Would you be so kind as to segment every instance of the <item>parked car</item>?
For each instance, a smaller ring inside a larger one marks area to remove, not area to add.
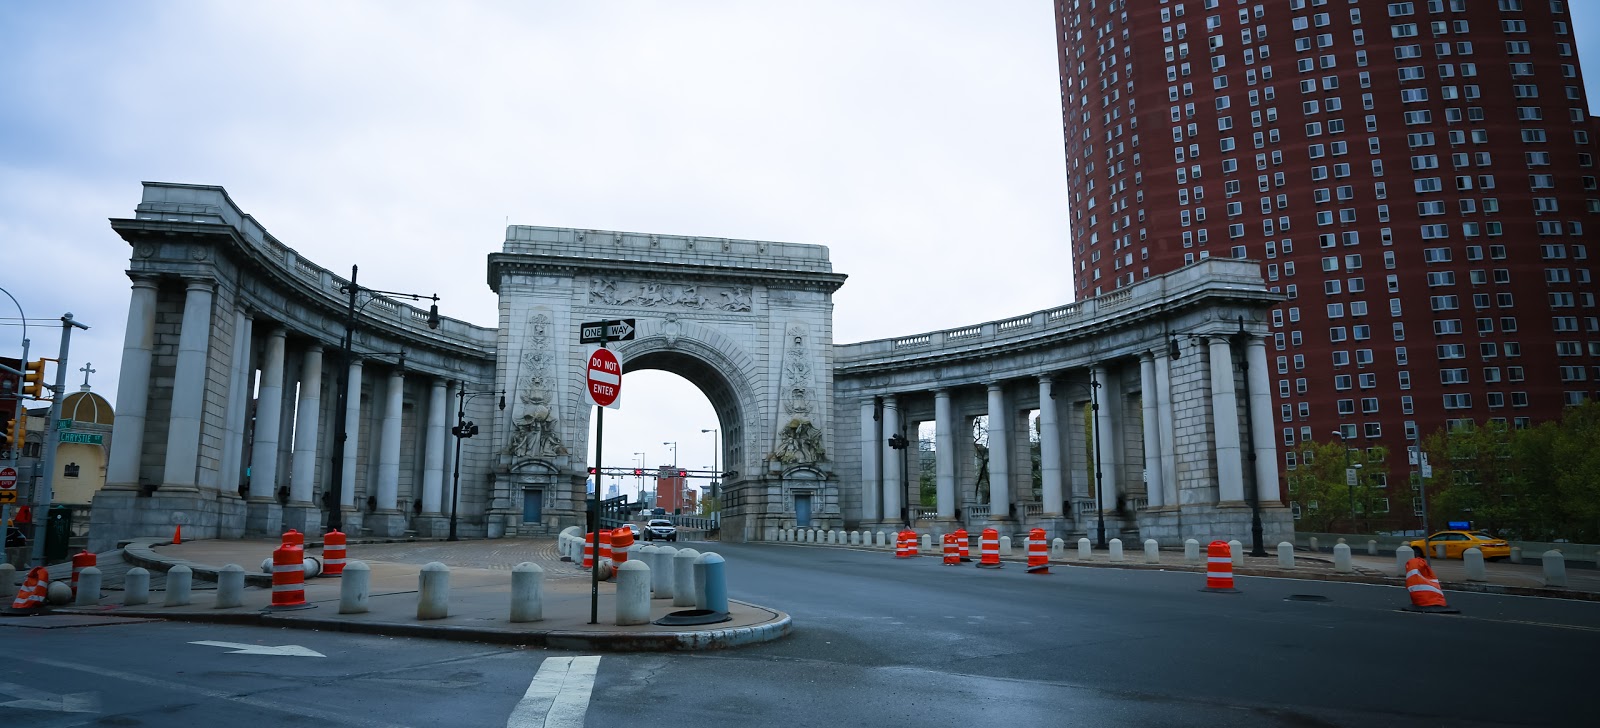
[[[646,541],[663,540],[675,542],[677,538],[676,526],[671,521],[667,519],[656,518],[648,521],[644,531]]]
[[[1462,559],[1464,551],[1469,548],[1478,548],[1486,560],[1494,560],[1508,558],[1510,554],[1510,545],[1505,541],[1480,532],[1454,531],[1446,531],[1433,534],[1427,540],[1428,544],[1436,551],[1439,545],[1443,544],[1445,548],[1445,559]],[[1424,551],[1424,540],[1418,539],[1409,542],[1409,546],[1420,554]]]
[[[644,539],[643,531],[637,524],[631,523],[627,523],[622,527],[631,531],[635,541],[642,540]]]

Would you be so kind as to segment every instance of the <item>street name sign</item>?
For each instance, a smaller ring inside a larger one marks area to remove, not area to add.
[[[602,343],[602,329],[604,332],[603,342],[629,341],[634,340],[636,331],[635,324],[636,320],[631,318],[605,321],[587,322],[580,324],[580,344],[597,343]]]
[[[585,388],[591,402],[596,405],[615,409],[620,407],[617,401],[620,393],[622,369],[614,354],[607,349],[597,348],[591,352],[587,362]]]
[[[72,432],[61,432],[59,441],[63,444],[82,444],[103,445],[103,435],[99,434],[80,433]]]

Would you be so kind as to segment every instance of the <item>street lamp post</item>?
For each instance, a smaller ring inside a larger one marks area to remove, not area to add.
[[[713,434],[714,445],[713,446],[713,464],[712,469],[715,474],[710,490],[714,494],[720,483],[720,437],[719,428],[701,429],[702,434],[709,433]]]
[[[902,477],[901,484],[902,491],[907,487],[908,469],[905,451],[909,446],[910,440],[898,432],[891,435],[886,442],[898,453],[898,458],[901,462]],[[902,525],[908,527],[911,523],[909,503],[902,505],[901,515]],[[904,492],[902,492],[902,500],[904,500]]]
[[[672,448],[673,455],[672,460],[672,468],[677,468],[677,442],[673,441],[674,442],[664,442],[661,444],[669,446]]]
[[[439,297],[435,294],[428,296],[365,288],[356,283],[359,266],[353,265],[349,282],[342,286],[339,291],[348,295],[345,328],[340,347],[339,374],[337,380],[335,441],[332,448],[330,473],[331,483],[327,491],[331,496],[328,523],[329,531],[342,528],[342,498],[343,452],[348,435],[348,416],[347,405],[350,394],[350,366],[355,359],[352,349],[356,318],[360,309],[377,298],[379,294],[404,298],[416,301],[425,300],[432,301],[427,319],[428,328],[437,330],[441,322],[437,304]],[[369,294],[368,300],[357,307],[358,294],[364,290]]]
[[[1097,547],[1103,549],[1107,548],[1104,513],[1102,500],[1103,486],[1103,466],[1099,435],[1100,429],[1098,417],[1099,408],[1098,399],[1098,390],[1101,386],[1091,368],[1091,378],[1089,384],[1091,392],[1091,407],[1093,414],[1091,420],[1091,427],[1094,453],[1095,475],[1095,498],[1097,517]]]
[[[457,515],[459,496],[461,451],[464,440],[472,437],[479,433],[479,428],[475,423],[465,420],[464,413],[465,402],[478,396],[497,393],[492,391],[469,392],[462,388],[458,393],[458,424],[450,431],[457,440],[454,461],[451,506],[447,541],[458,541],[457,524]],[[498,392],[500,396],[498,407],[502,412],[505,408],[505,390]]]
[[[638,458],[639,462],[636,477],[636,496],[641,507],[644,503],[642,482],[643,480],[643,470],[645,466],[645,460],[646,454],[643,452],[636,452],[632,454]]]

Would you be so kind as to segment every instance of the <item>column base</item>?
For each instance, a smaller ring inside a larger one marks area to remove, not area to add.
[[[361,512],[352,505],[340,506],[339,512],[339,523],[336,527],[339,531],[348,535],[359,534],[361,526]],[[332,521],[330,512],[324,526],[330,531],[336,528]]]
[[[323,514],[321,508],[308,503],[293,503],[283,507],[282,516],[284,528],[291,528],[309,536],[321,535],[323,531]]]
[[[449,520],[448,516],[433,514],[424,514],[413,519],[414,527],[417,536],[425,538],[446,538],[449,533]]]
[[[1041,528],[1045,530],[1047,540],[1058,538],[1067,540],[1072,533],[1071,529],[1072,523],[1070,519],[1058,514],[1044,514],[1028,525],[1029,529],[1036,528]]]
[[[208,490],[194,491],[167,491],[159,488],[146,498],[141,491],[123,489],[111,490],[103,489],[94,495],[90,516],[88,548],[92,553],[115,549],[119,541],[139,537],[172,537],[178,525],[183,527],[183,538],[190,539],[236,538],[244,531],[245,509],[239,499]]]
[[[380,510],[374,513],[368,514],[363,524],[370,532],[374,536],[389,538],[399,538],[407,535],[408,525],[408,517],[400,512]]]
[[[273,538],[280,536],[285,530],[283,520],[283,507],[274,500],[252,498],[247,501],[247,512],[245,524],[245,534],[249,536],[263,536]]]

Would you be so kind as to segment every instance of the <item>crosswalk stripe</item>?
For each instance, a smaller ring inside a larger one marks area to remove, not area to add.
[[[579,728],[583,727],[600,656],[547,657],[508,719],[506,728]]]

